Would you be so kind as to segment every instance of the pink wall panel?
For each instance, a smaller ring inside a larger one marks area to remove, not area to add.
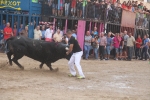
[[[77,39],[79,43],[79,44],[83,51],[84,42],[85,30],[86,25],[86,21],[84,21],[78,20],[78,24],[77,35]]]

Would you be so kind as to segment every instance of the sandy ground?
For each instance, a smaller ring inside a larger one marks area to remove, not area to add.
[[[24,57],[18,61],[24,66],[25,70],[24,71],[20,70],[16,65],[10,66],[7,63],[7,58],[5,54],[0,54],[0,100],[150,100],[150,66],[149,62],[141,61],[137,61],[133,60],[132,62],[124,61],[108,61],[82,60],[81,63],[86,79],[83,80],[67,76],[69,72],[67,65],[67,60],[63,59],[56,62],[52,64],[53,68],[59,68],[59,72],[51,72],[45,64],[43,69],[39,69],[39,62],[33,60],[26,57]]]

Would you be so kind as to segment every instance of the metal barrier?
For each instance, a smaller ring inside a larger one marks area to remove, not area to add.
[[[142,36],[140,37],[143,38],[145,34],[146,35],[149,34],[149,30],[147,29],[143,30],[145,29],[136,29],[135,39],[136,37],[137,39],[138,35]]]
[[[33,32],[34,28],[37,24],[38,25],[40,18],[40,16],[36,16],[32,15],[32,16],[20,14],[8,14],[0,13],[0,21],[1,19],[0,25],[1,29],[4,28],[3,25],[3,20],[7,21],[5,22],[10,22],[12,29],[15,23],[16,26],[17,24],[17,30],[19,30],[21,24],[25,25],[24,26],[28,25],[33,27],[32,28],[30,27],[29,27],[29,37],[32,38],[34,37],[31,35],[30,34],[34,34],[32,33],[34,32],[30,33],[30,30],[32,30]]]
[[[139,29],[139,28],[142,29],[149,29],[149,28],[150,14],[142,13],[136,12],[136,28]]]
[[[3,29],[4,27],[3,23],[6,22],[4,23],[10,22],[12,29],[15,23],[16,26],[17,24],[17,30],[19,30],[20,26],[20,24],[23,24],[23,26],[29,25],[29,37],[32,38],[33,38],[33,31],[35,26],[38,25],[39,21],[41,16],[40,17],[41,11],[41,4],[36,1],[38,0],[9,0],[9,2],[2,0],[0,4],[0,28]],[[12,3],[9,3],[10,2]]]
[[[114,23],[119,24],[121,24],[122,13],[122,9],[118,7],[116,7],[112,5],[108,5],[106,12],[106,22]]]
[[[135,35],[134,32],[134,28],[128,27],[123,27],[123,26],[119,29],[122,29],[120,31],[122,32],[127,31],[128,33],[132,33],[133,37]]]
[[[110,24],[106,24],[106,33],[110,32],[115,33],[120,33],[120,28],[121,26],[120,25]]]

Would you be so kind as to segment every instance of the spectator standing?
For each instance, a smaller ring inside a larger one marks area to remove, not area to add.
[[[147,43],[148,47],[147,54],[149,58],[150,61],[150,39],[148,34],[147,33],[148,45]]]
[[[24,24],[21,24],[18,32],[19,34],[23,29],[24,31],[23,25]]]
[[[62,16],[63,14],[63,4],[64,4],[63,0],[58,0],[58,16]]]
[[[88,2],[87,3],[87,7],[85,8],[88,8],[84,11],[86,12],[87,10],[86,16],[86,18],[94,18],[95,15],[93,7],[93,2],[91,0],[87,0]]]
[[[28,26],[25,26],[25,29],[20,32],[20,35],[26,37],[28,37]]]
[[[37,26],[35,30],[34,31],[34,39],[39,40],[41,40],[42,34],[40,30],[40,26]]]
[[[6,27],[4,29],[4,39],[5,41],[12,36],[13,36],[13,31],[11,27],[10,28],[10,24],[9,21],[6,25]]]
[[[94,31],[92,31],[92,34],[91,34],[94,39],[95,34],[96,35],[98,35],[97,28],[98,27],[94,27]]]
[[[17,36],[17,26],[18,25],[14,24],[13,31],[13,36]]]
[[[5,29],[4,27],[4,33],[3,31],[4,35],[4,42],[6,42],[6,40],[13,36],[13,31],[11,27],[10,28],[10,24],[9,21],[6,25]],[[7,47],[7,43],[5,46],[5,53],[7,53],[8,52]]]
[[[96,1],[95,2],[95,19],[99,19],[100,13],[99,14],[100,8],[100,4],[98,0]]]
[[[103,32],[102,31],[101,36],[99,42],[99,50],[100,58],[101,60],[105,60],[105,51],[107,43],[107,41],[106,37],[105,37]]]
[[[45,40],[45,31],[46,33],[45,29],[45,25],[43,25],[42,28],[41,33],[42,31],[42,40]]]
[[[127,39],[127,43],[128,57],[128,61],[131,61],[134,47],[135,42],[135,38],[133,37],[131,33],[129,33],[129,37]]]
[[[91,0],[92,4],[93,12],[93,16],[91,17],[95,18],[96,17],[96,13],[95,12],[96,8],[95,4],[100,2],[97,1],[99,0]]]
[[[76,39],[77,39],[77,35],[75,30],[72,30],[72,36]]]
[[[114,59],[118,60],[119,51],[120,41],[121,43],[121,38],[119,37],[119,33],[116,33],[116,34],[113,40],[115,50],[116,58]]]
[[[4,35],[3,34],[3,30],[0,30],[0,41],[3,40]]]
[[[110,52],[112,47],[112,38],[109,36],[111,36],[111,32],[109,32],[106,38],[107,38],[107,43],[105,53],[105,60],[109,60],[110,56]]]
[[[122,4],[122,8],[126,10],[128,9],[127,6],[126,2],[125,0]]]
[[[139,59],[140,57],[140,49],[142,44],[142,40],[140,35],[138,35],[138,38],[136,40],[136,48],[135,53],[136,59]]]
[[[92,39],[92,36],[91,36],[89,31],[87,31],[85,36],[84,43],[84,54],[86,61],[88,59],[90,50],[92,49],[91,43]]]
[[[124,56],[125,61],[127,58],[127,40],[129,36],[127,35],[127,31],[124,31],[124,37],[123,35],[124,43],[123,50]]]
[[[3,22],[2,28],[3,30],[6,26],[6,21],[4,19]]]
[[[83,19],[86,15],[86,13],[84,12],[86,12],[87,0],[83,0],[82,11],[82,13],[83,17],[82,15]]]
[[[82,17],[82,0],[78,0],[77,5],[77,17]]]
[[[66,44],[67,46],[68,44],[68,39],[65,33],[64,36],[62,38],[62,43]]]
[[[62,36],[60,32],[60,30],[59,28],[55,34],[54,33],[53,40],[56,42],[62,42]]]
[[[45,36],[45,41],[50,41],[51,43],[52,39],[52,36],[54,32],[53,30],[53,26],[51,24],[47,30],[46,29]]]
[[[120,32],[119,36],[121,39],[119,49],[119,60],[122,60],[123,58],[122,54],[124,43],[123,34],[121,33]]]
[[[70,2],[72,1],[69,0],[65,0],[65,16],[68,17],[69,13]]]
[[[102,0],[101,4],[100,5],[100,20],[104,20],[105,10],[107,7],[107,6],[104,1],[105,0]]]
[[[52,5],[52,14],[55,16],[57,16],[57,12],[58,4],[58,0],[53,0]]]
[[[3,31],[4,30],[0,30],[0,50],[2,50],[4,43],[3,36],[4,38]]]
[[[92,37],[92,45],[94,53],[95,59],[98,60],[98,55],[99,57],[98,53],[99,55],[98,51],[99,53],[99,42],[100,40],[98,36],[96,34],[93,39]]]
[[[144,39],[143,44],[141,47],[142,48],[141,59],[139,60],[147,60],[147,55],[148,47],[148,43],[149,41],[146,35],[144,35]],[[145,59],[143,59],[143,54],[145,54]]]
[[[72,17],[75,17],[76,11],[76,4],[77,0],[71,0],[71,9]]]

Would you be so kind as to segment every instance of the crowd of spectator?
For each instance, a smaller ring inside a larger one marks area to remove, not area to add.
[[[84,59],[88,60],[89,56],[91,50],[93,50],[94,56],[96,60],[109,60],[111,52],[113,52],[115,61],[116,60],[126,60],[131,61],[133,57],[134,51],[135,53],[135,59],[144,60],[150,59],[149,49],[150,43],[149,35],[148,34],[144,35],[143,39],[139,34],[138,37],[135,39],[130,32],[127,35],[127,31],[125,31],[122,33],[115,33],[109,32],[108,34],[100,33],[99,35],[96,29],[97,29],[96,26],[90,35],[90,31],[87,31],[85,37],[84,54]]]
[[[33,32],[34,36],[32,37],[36,40],[42,40],[50,42],[54,41],[55,42],[62,42],[67,45],[68,43],[68,39],[65,34],[65,30],[61,30],[58,26],[55,31],[52,24],[51,24],[48,26],[44,25],[40,26],[39,25],[35,27],[34,31]],[[6,24],[4,19],[3,21],[3,29],[0,30],[0,51],[4,51],[4,49],[5,41],[9,38],[13,36],[22,36],[27,37],[29,36],[28,31],[28,26],[23,26],[23,24],[21,24],[19,29],[17,29],[17,25],[15,23],[13,27],[11,27],[9,22],[7,23]],[[76,30],[72,30],[73,34],[71,35],[74,36],[75,38],[77,37],[76,34]]]
[[[124,31],[124,33],[114,33],[110,32],[107,34],[102,33],[104,32],[98,33],[97,28],[95,26],[93,31],[87,31],[85,35],[84,48],[84,59],[88,60],[90,53],[90,51],[93,50],[94,56],[96,60],[100,59],[101,60],[109,60],[110,58],[111,51],[116,51],[112,54],[115,54],[114,57],[115,60],[127,60],[131,61],[134,52],[135,50],[135,59],[147,60],[148,58],[150,59],[149,51],[150,41],[148,34],[144,35],[144,37],[140,37],[142,36],[138,35],[139,36],[135,39],[130,32],[127,35],[127,31]],[[49,27],[44,26],[46,25],[40,26],[36,26],[36,28],[34,30],[34,39],[37,40],[42,40],[50,42],[54,41],[55,42],[61,42],[67,45],[68,43],[68,39],[65,34],[65,29],[62,30],[58,27],[55,31],[52,24],[50,24]],[[25,26],[25,27],[21,24],[19,29],[18,31],[15,23],[12,29],[10,26],[10,23],[5,23],[5,21],[3,21],[3,30],[0,31],[0,48],[1,50],[3,46],[4,48],[5,41],[9,38],[13,36],[23,36],[28,37],[28,26]],[[77,33],[76,29],[74,30],[72,30],[72,36],[76,38],[77,38]]]
[[[146,18],[147,16],[145,15],[150,14],[150,10],[145,7],[142,2],[139,4],[138,5],[138,1],[130,1],[130,0],[127,2],[125,1],[121,4],[119,0],[115,1],[117,0],[107,1],[109,0],[51,0],[45,1],[43,0],[43,9],[42,11],[44,15],[48,14],[54,16],[64,16],[69,17],[86,18],[91,18],[101,20],[105,20],[105,17],[108,21],[113,22],[115,22],[120,23],[121,21],[122,9],[127,10],[133,12],[135,12],[137,15],[137,22],[140,16],[142,16]],[[148,20],[146,19],[145,19],[143,20]]]

